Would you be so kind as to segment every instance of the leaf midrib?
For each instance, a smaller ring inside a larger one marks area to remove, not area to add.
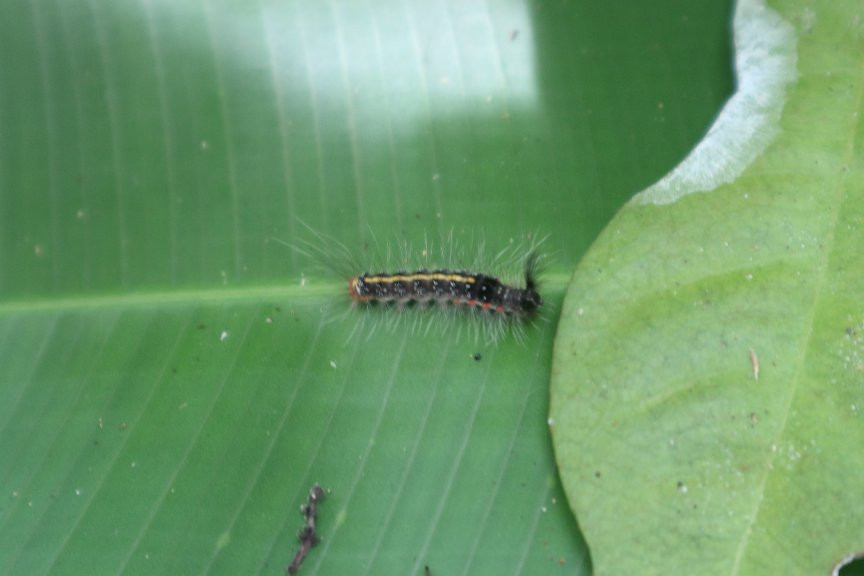
[[[4,302],[0,303],[0,318],[18,315],[47,312],[52,313],[91,309],[126,307],[131,308],[148,308],[175,305],[218,303],[255,303],[264,300],[295,300],[299,298],[310,298],[325,297],[334,293],[332,284],[311,284],[307,286],[292,285],[285,286],[253,286],[230,288],[139,291],[123,293],[65,296],[53,298],[31,298]]]
[[[168,306],[221,303],[250,304],[268,300],[291,301],[331,297],[344,294],[344,281],[306,281],[305,277],[299,281],[295,279],[284,285],[254,285],[230,287],[162,290],[134,290],[124,293],[83,294],[54,297],[32,297],[25,299],[11,299],[0,303],[0,318],[36,313],[57,313],[91,309],[120,308],[150,308]],[[541,279],[543,292],[556,293],[564,289],[570,278],[570,273],[545,274]]]

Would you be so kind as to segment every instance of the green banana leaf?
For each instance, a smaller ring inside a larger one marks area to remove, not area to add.
[[[278,574],[293,561],[304,520],[299,510],[316,481],[328,491],[317,509],[317,543],[300,568],[300,574],[588,574],[592,563],[559,480],[547,426],[551,352],[565,285],[582,254],[623,204],[678,163],[702,136],[732,90],[729,2],[655,2],[417,2],[10,0],[0,6],[0,574]],[[492,344],[471,335],[473,317],[389,321],[386,310],[363,311],[346,306],[345,278],[330,272],[340,242],[366,267],[389,248],[438,246],[452,237],[462,254],[491,256],[531,238],[545,238],[542,317],[518,340],[507,333]],[[307,227],[330,238],[316,259],[294,249],[311,239]]]

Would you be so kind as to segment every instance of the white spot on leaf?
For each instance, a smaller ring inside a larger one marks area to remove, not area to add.
[[[764,4],[764,0],[739,0],[734,17],[734,43],[736,51],[735,63],[738,87],[736,92],[723,108],[705,137],[673,171],[634,198],[637,203],[668,204],[694,192],[708,192],[733,181],[763,152],[779,133],[779,123],[786,96],[786,86],[796,80],[796,38],[793,26]]]

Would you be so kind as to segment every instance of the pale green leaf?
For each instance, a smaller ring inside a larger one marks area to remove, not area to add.
[[[735,23],[738,90],[705,139],[679,168],[621,211],[581,263],[566,296],[554,360],[551,412],[556,453],[565,487],[589,546],[596,574],[829,574],[847,560],[864,552],[864,512],[861,483],[864,471],[864,154],[861,147],[864,104],[864,14],[861,2],[740,1]]]

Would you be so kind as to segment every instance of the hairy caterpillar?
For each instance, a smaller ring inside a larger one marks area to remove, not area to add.
[[[371,336],[381,323],[394,330],[400,324],[409,324],[412,333],[426,333],[437,331],[460,334],[464,330],[477,337],[481,335],[489,345],[510,333],[520,342],[524,339],[526,327],[538,318],[544,302],[538,288],[538,271],[542,258],[538,249],[545,239],[528,238],[525,242],[513,242],[489,259],[483,253],[484,243],[480,242],[470,266],[459,263],[468,260],[453,244],[452,232],[436,251],[427,241],[417,257],[406,243],[400,245],[400,261],[392,265],[393,255],[388,245],[383,262],[375,266],[359,264],[357,257],[341,242],[314,230],[302,223],[311,237],[287,244],[319,267],[335,272],[346,282],[351,308],[364,312],[350,336],[368,327]],[[503,274],[515,275],[513,269],[519,265],[518,280],[508,282]]]
[[[430,271],[425,269],[412,272],[401,271],[393,273],[364,273],[349,280],[348,291],[351,298],[360,303],[374,302],[401,305],[409,304],[465,306],[494,314],[502,314],[528,318],[534,315],[542,305],[542,298],[537,291],[536,264],[538,256],[536,252],[531,252],[526,259],[524,275],[525,288],[509,285],[490,275],[465,271],[454,271],[444,268]]]

